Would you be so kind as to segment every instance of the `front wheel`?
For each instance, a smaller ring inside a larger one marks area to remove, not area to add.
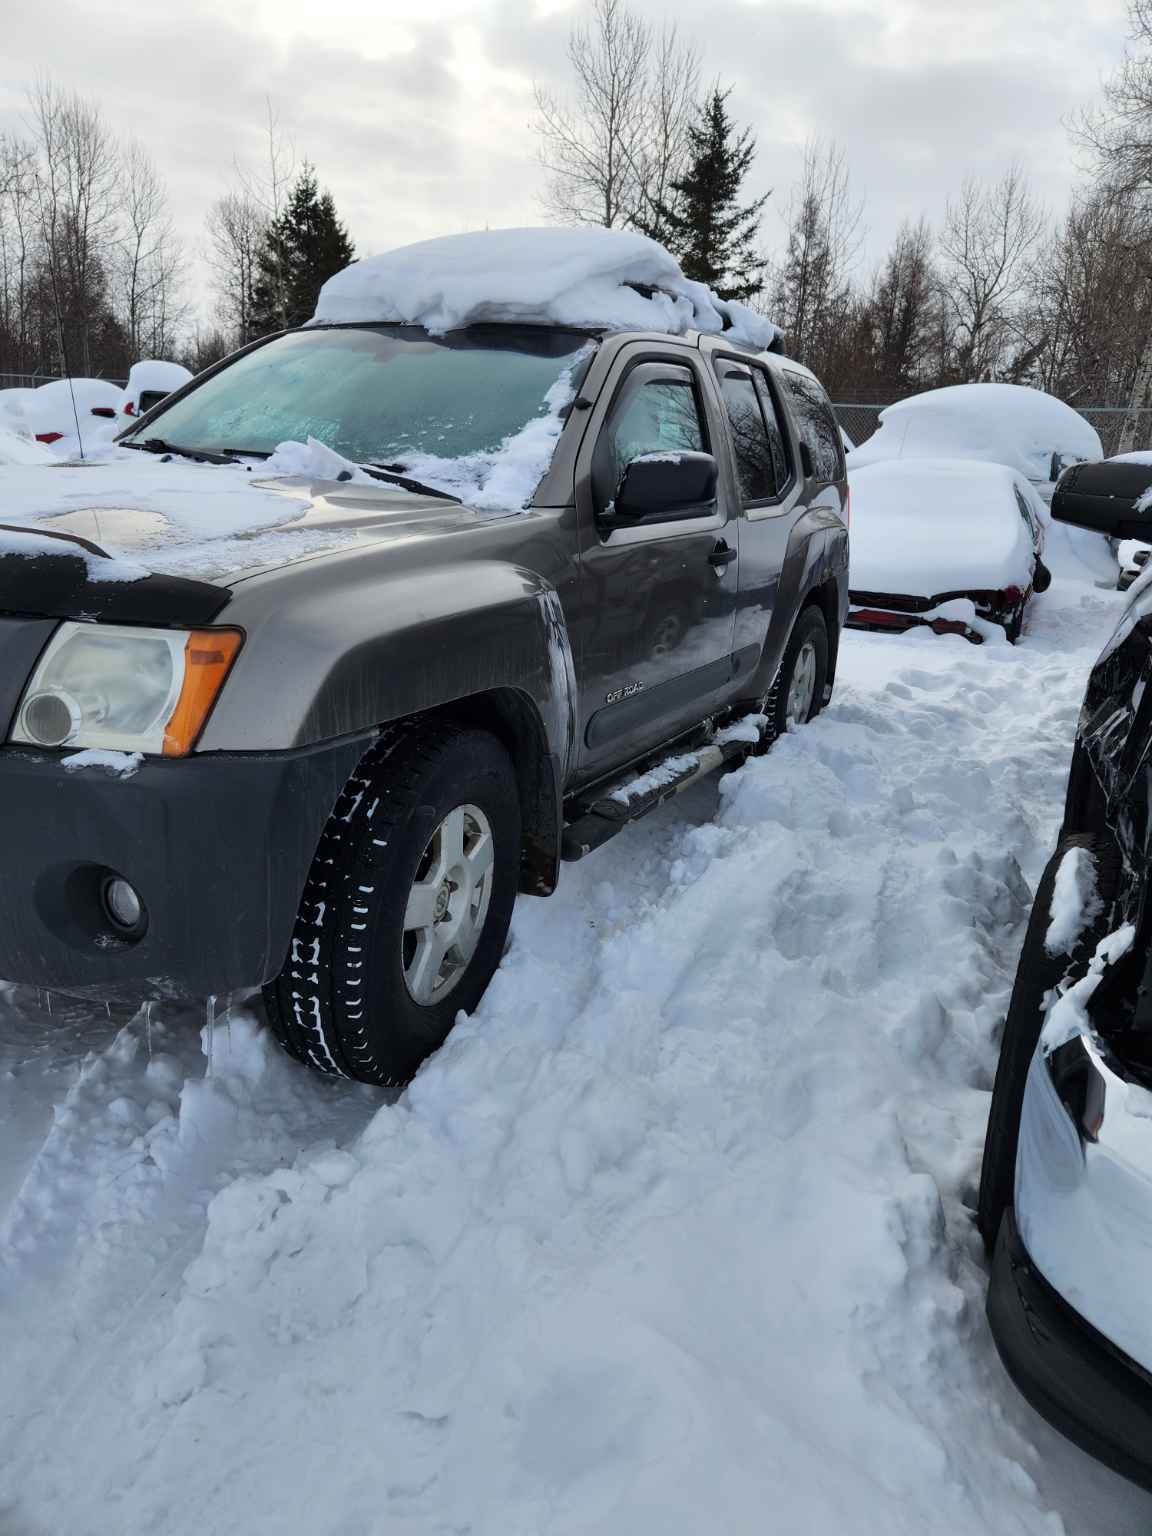
[[[281,1044],[296,1058],[321,1071],[379,1084],[403,1085],[446,1038],[459,1011],[470,1012],[480,1000],[501,958],[517,890],[521,837],[519,800],[514,770],[503,745],[488,732],[420,721],[390,728],[345,788],[321,839],[304,891],[285,968],[264,990],[270,1022]]]

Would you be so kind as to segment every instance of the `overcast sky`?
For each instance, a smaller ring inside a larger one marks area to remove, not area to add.
[[[99,100],[114,130],[145,140],[167,182],[179,230],[193,256],[201,250],[204,210],[234,177],[233,163],[259,164],[266,99],[270,98],[299,157],[313,159],[363,255],[442,232],[543,221],[537,198],[542,181],[531,130],[533,80],[564,88],[566,36],[581,7],[549,0],[85,0],[11,1],[5,8],[0,66],[0,128],[17,126],[26,86],[40,71]],[[733,86],[732,113],[755,128],[760,150],[750,194],[773,190],[764,221],[767,246],[778,243],[787,196],[810,135],[841,141],[868,226],[861,262],[873,262],[904,217],[937,216],[966,172],[992,177],[1017,158],[1045,203],[1058,212],[1080,173],[1063,123],[1098,95],[1101,79],[1119,60],[1127,33],[1122,0],[665,0],[636,0],[637,8],[656,19],[674,17],[700,50],[705,73]]]

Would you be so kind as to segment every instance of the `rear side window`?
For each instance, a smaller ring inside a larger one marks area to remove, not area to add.
[[[769,396],[760,393],[750,368],[721,359],[718,366],[721,391],[727,413],[744,503],[750,503],[772,499],[779,495],[787,479],[787,470],[782,439]]]
[[[842,444],[838,427],[829,401],[822,388],[812,379],[785,368],[782,373],[788,392],[799,437],[810,449],[815,477],[826,483],[842,478],[845,473]]]

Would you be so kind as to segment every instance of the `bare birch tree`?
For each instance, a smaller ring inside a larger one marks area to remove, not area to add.
[[[114,302],[127,334],[132,357],[164,356],[174,348],[176,328],[184,314],[175,294],[183,266],[176,244],[167,197],[148,152],[137,141],[130,141],[123,147],[121,165],[121,227],[112,268]]]
[[[987,186],[967,177],[957,199],[948,202],[939,242],[944,279],[943,289],[954,330],[954,367],[958,382],[994,378],[1004,363],[1011,336],[1015,308],[1022,295],[1031,256],[1046,227],[1046,217],[1033,198],[1021,169],[1013,164],[996,184]]]
[[[98,108],[76,93],[64,91],[47,79],[35,84],[29,96],[30,115],[38,149],[35,193],[44,277],[51,296],[61,371],[92,373],[94,346],[107,313],[105,251],[114,244],[121,182],[117,147]]]
[[[788,352],[823,374],[832,374],[834,355],[845,346],[853,300],[851,272],[860,249],[862,205],[853,195],[843,150],[836,144],[812,140],[806,147],[801,178],[793,189],[787,207],[788,232],[785,253],[773,272],[772,300],[774,317],[785,333]]]
[[[235,346],[245,344],[253,335],[252,317],[259,258],[267,234],[268,220],[264,208],[244,191],[233,191],[219,198],[210,208],[207,220],[208,244],[208,263],[212,272],[219,320]]]
[[[685,167],[686,132],[698,95],[699,67],[696,51],[682,41],[674,25],[658,31],[628,8],[625,0],[593,0],[589,22],[574,27],[568,42],[568,57],[574,78],[573,94],[564,99],[538,85],[535,91],[537,114],[534,126],[540,141],[540,159],[550,176],[543,205],[559,222],[637,228],[659,237],[672,186]]]

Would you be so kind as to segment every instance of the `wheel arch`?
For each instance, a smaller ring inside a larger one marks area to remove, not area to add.
[[[556,756],[550,752],[546,727],[536,703],[526,691],[512,687],[497,687],[463,698],[430,713],[468,727],[490,730],[505,746],[513,765],[519,791],[523,832],[519,888],[522,893],[546,896],[554,891],[558,879],[562,822],[561,766]]]

